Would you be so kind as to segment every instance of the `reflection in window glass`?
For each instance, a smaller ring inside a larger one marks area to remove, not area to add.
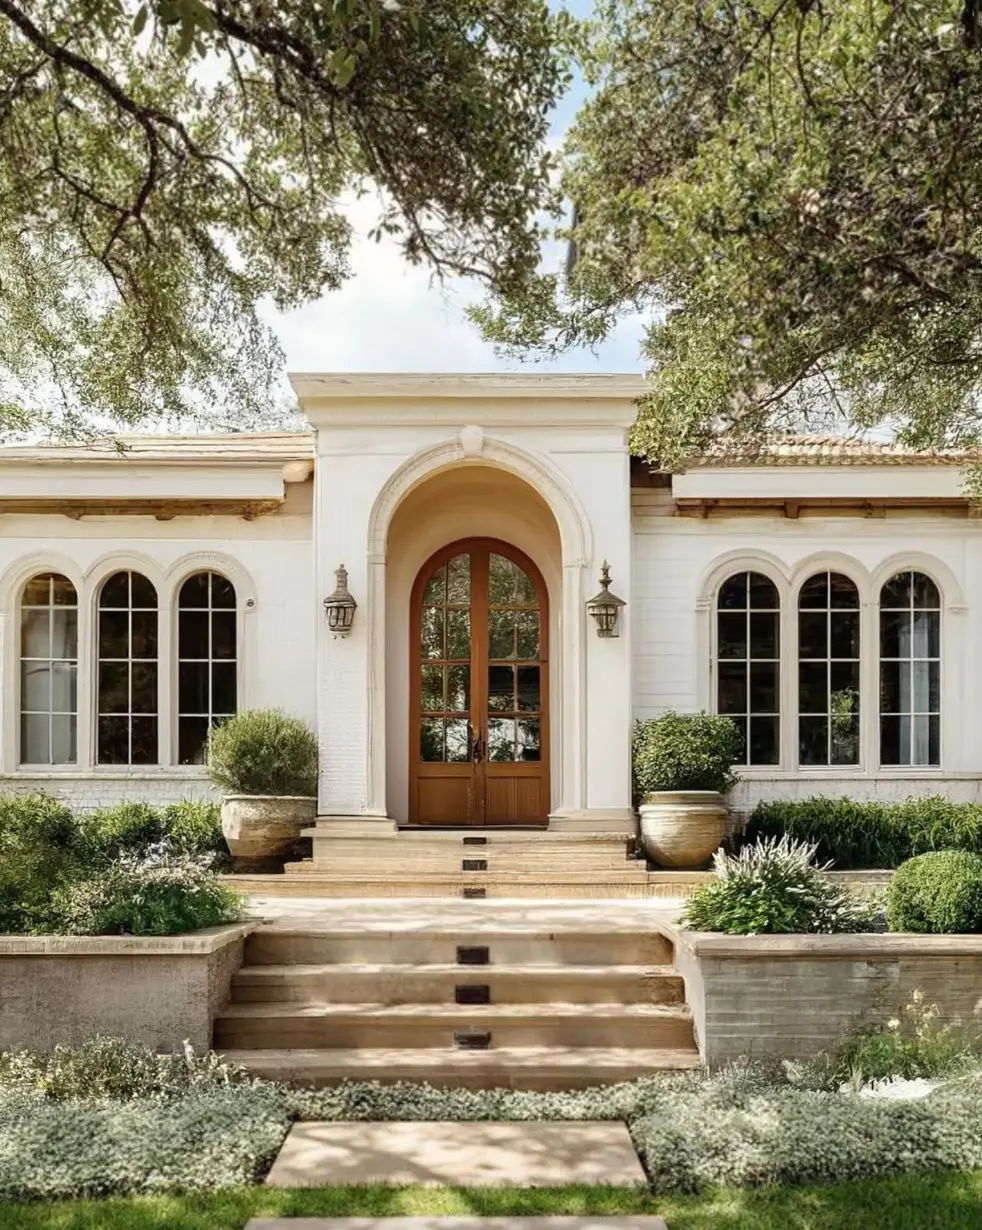
[[[182,585],[178,600],[178,758],[180,764],[199,764],[206,762],[209,732],[237,711],[237,617],[235,588],[229,580],[213,571],[191,575]]]
[[[802,766],[845,766],[859,764],[860,655],[860,610],[858,590],[849,577],[833,572],[822,572],[810,578],[800,590],[798,608],[798,692],[799,761]]]
[[[880,638],[880,762],[889,766],[940,766],[941,658],[941,611],[940,594],[934,582],[924,574],[907,570],[893,576],[881,588],[879,600]]]
[[[69,579],[56,573],[42,573],[29,580],[24,588],[21,605],[20,686],[20,762],[32,765],[71,764],[77,761],[77,724],[78,614],[76,589]]]
[[[717,712],[732,719],[742,734],[741,752],[737,763],[748,765],[775,765],[780,759],[779,721],[780,703],[780,623],[779,596],[773,583],[763,574],[748,571],[733,575],[720,588],[717,601],[717,649],[718,667],[716,697]]]
[[[141,574],[126,570],[114,574],[105,581],[100,591],[98,608],[97,739],[97,763],[102,764],[156,764],[158,760],[158,723],[157,596],[154,585]]]

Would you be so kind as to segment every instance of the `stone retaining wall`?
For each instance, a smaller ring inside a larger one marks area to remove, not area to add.
[[[78,1045],[94,1034],[120,1036],[144,1043],[160,1051],[179,1051],[186,1039],[199,1051],[211,1047],[213,1021],[228,1000],[231,978],[242,964],[244,939],[256,924],[247,923],[215,927],[175,937],[126,937],[0,936],[0,1050],[23,1048],[47,1049],[57,1044]]]
[[[811,1058],[861,1023],[882,1023],[897,1015],[916,989],[923,990],[927,1004],[937,1004],[941,1021],[982,1024],[982,936],[926,936],[905,934],[793,935],[737,936],[690,932],[668,925],[661,928],[675,943],[675,965],[683,976],[700,1054],[708,1067],[716,1067],[744,1056]]]

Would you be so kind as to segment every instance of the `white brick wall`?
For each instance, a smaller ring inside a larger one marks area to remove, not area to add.
[[[135,775],[119,775],[18,774],[0,776],[0,792],[22,794],[43,791],[61,799],[74,810],[81,812],[97,810],[123,802],[147,802],[159,807],[189,799],[219,799],[219,794],[202,774],[166,773],[162,770]]]
[[[201,769],[171,764],[131,771],[93,765],[95,694],[95,603],[99,584],[116,566],[143,568],[157,585],[160,607],[161,655],[158,696],[161,728],[168,727],[172,762],[177,757],[176,593],[183,576],[198,566],[227,572],[236,585],[239,604],[239,708],[280,707],[315,726],[317,709],[314,661],[315,620],[319,614],[313,572],[311,484],[291,486],[282,512],[249,522],[237,517],[178,517],[166,522],[144,516],[71,519],[46,515],[4,517],[0,542],[0,623],[5,631],[2,654],[2,725],[0,791],[48,790],[80,809],[94,809],[129,799],[161,804],[216,795]],[[18,604],[23,579],[33,571],[62,567],[70,570],[80,596],[79,712],[81,737],[78,769],[22,770],[18,764],[17,737],[19,718]],[[170,661],[166,661],[164,629],[169,624]]]
[[[982,520],[933,516],[844,517],[788,519],[777,516],[734,518],[667,516],[662,493],[640,490],[633,492],[633,571],[634,717],[647,718],[669,709],[688,711],[714,708],[713,683],[710,665],[714,596],[710,582],[714,568],[732,557],[734,571],[749,566],[756,555],[787,580],[788,594],[802,575],[828,567],[849,569],[859,580],[865,623],[863,656],[865,720],[862,764],[855,769],[800,769],[796,763],[796,735],[787,669],[783,706],[791,720],[784,725],[784,762],[778,770],[748,770],[732,796],[737,808],[751,808],[761,798],[805,798],[819,794],[896,799],[939,792],[957,800],[982,800],[982,726],[976,720],[976,698],[982,685],[982,549]],[[929,769],[882,769],[878,763],[877,715],[876,610],[879,579],[894,567],[923,567],[934,576],[942,591],[942,766]],[[784,642],[791,650],[795,634],[791,603],[785,602]],[[793,654],[785,654],[785,666],[793,664]]]

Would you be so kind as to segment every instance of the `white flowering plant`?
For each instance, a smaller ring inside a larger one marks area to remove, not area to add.
[[[977,1067],[982,1053],[982,1036],[978,1029],[940,1020],[938,1005],[927,1002],[924,992],[917,988],[906,1004],[884,1023],[864,1026],[841,1040],[830,1056],[830,1082],[834,1087],[844,1082],[857,1089],[876,1081],[899,1079],[909,1080],[945,1077]]]
[[[699,887],[686,903],[683,918],[686,926],[694,930],[744,934],[793,933],[832,933],[870,931],[876,926],[875,908],[851,895],[848,890],[832,882],[825,873],[830,865],[816,863],[816,845],[784,836],[762,838],[733,854],[718,850],[712,861],[716,879]]]

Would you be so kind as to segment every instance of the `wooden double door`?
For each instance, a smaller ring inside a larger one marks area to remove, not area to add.
[[[416,578],[411,601],[410,823],[424,825],[545,825],[549,809],[548,637],[547,593],[541,576],[531,560],[515,548],[494,539],[476,538],[451,543],[432,556]]]

